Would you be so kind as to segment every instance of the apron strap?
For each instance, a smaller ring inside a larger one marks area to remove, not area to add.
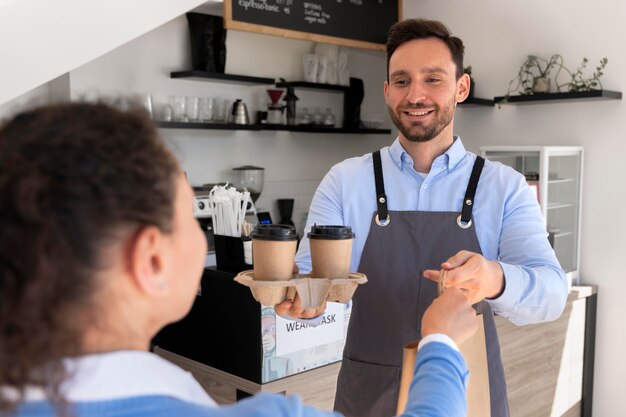
[[[464,199],[461,214],[457,220],[460,227],[467,228],[471,226],[472,208],[474,202],[474,198],[479,179],[485,162],[484,158],[477,156],[472,171]]]
[[[376,192],[377,212],[376,219],[376,223],[381,226],[386,226],[390,222],[387,205],[387,198],[385,193],[383,175],[381,155],[380,150],[378,150],[372,153]]]

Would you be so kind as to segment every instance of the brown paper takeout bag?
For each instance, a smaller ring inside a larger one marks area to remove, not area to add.
[[[484,315],[478,314],[478,329],[471,337],[459,346],[460,351],[467,363],[470,374],[466,395],[468,408],[467,417],[491,417],[489,379],[484,324]],[[397,409],[397,415],[403,414],[408,398],[408,394],[414,371],[418,342],[411,342],[404,347],[404,353]],[[442,294],[447,271],[441,270],[438,294]]]

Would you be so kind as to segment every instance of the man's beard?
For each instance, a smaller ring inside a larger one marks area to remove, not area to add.
[[[454,107],[455,102],[453,97],[452,100],[446,105],[443,108],[437,105],[434,106],[434,112],[436,116],[435,120],[429,125],[415,124],[403,125],[399,115],[388,105],[388,110],[393,123],[404,137],[411,142],[426,142],[431,140],[437,136],[445,128],[452,122],[454,114]],[[417,104],[402,108],[402,111],[413,110],[419,110],[427,108],[421,104]]]

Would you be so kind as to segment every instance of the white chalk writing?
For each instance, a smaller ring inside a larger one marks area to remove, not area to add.
[[[281,8],[277,5],[267,4],[267,0],[238,0],[238,5],[243,8],[247,11],[249,9],[265,11],[279,13]]]

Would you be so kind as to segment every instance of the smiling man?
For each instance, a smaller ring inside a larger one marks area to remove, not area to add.
[[[311,204],[306,229],[314,225],[350,225],[356,234],[350,269],[368,275],[368,282],[355,293],[335,402],[335,408],[348,416],[391,416],[395,414],[403,345],[419,338],[421,316],[436,296],[440,269],[447,270],[446,285],[461,288],[484,316],[492,417],[508,417],[507,397],[498,339],[493,318],[494,312],[519,325],[555,319],[562,313],[569,285],[549,243],[537,200],[522,175],[501,164],[487,161],[466,150],[460,138],[453,135],[455,106],[468,97],[470,78],[462,72],[464,47],[461,39],[451,36],[444,24],[435,21],[411,19],[396,23],[390,30],[387,43],[387,79],[384,84],[385,100],[399,135],[392,145],[370,154],[344,161],[334,166],[321,183]],[[322,311],[304,310],[297,299],[275,306],[278,313],[303,318],[318,316]],[[301,272],[311,271],[309,239],[302,240],[296,260]]]
[[[398,46],[391,57],[389,65],[393,70],[388,76],[388,80],[384,85],[385,96],[391,118],[400,131],[403,139],[412,142],[427,142],[439,136],[451,136],[454,112],[457,101],[462,101],[467,96],[469,88],[469,76],[457,73],[456,65],[451,59],[447,45],[441,39],[433,38],[412,40]],[[450,130],[450,135],[440,135],[446,129]]]

